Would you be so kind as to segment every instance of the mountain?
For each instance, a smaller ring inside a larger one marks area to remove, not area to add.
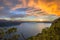
[[[43,29],[41,33],[39,33],[35,36],[30,37],[26,40],[60,40],[60,18],[57,19],[52,22],[52,24],[50,28],[47,28]]]
[[[0,20],[0,27],[4,27],[7,26],[5,27],[10,26],[20,25],[21,23],[22,22],[14,21],[10,21],[4,20]]]

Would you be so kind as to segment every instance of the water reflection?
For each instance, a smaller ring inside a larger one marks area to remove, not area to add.
[[[4,28],[8,28],[15,27],[19,30],[18,31],[17,33],[19,34],[24,33],[22,34],[26,37],[25,38],[36,35],[37,34],[41,32],[43,28],[48,27],[50,27],[51,23],[23,23],[21,24],[16,26],[6,27]]]
[[[25,37],[29,37],[33,35],[35,35],[41,32],[43,28],[48,27],[50,27],[51,23],[22,23],[21,25],[15,26],[19,29],[17,30],[23,33]]]

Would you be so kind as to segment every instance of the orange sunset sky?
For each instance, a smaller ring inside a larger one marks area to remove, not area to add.
[[[60,16],[60,0],[0,0],[0,18],[3,17],[1,18],[6,17],[26,17],[26,15],[29,16],[39,16],[37,17],[44,15],[49,15],[47,16],[51,15]]]
[[[23,5],[25,6],[22,7],[33,7],[38,9],[42,9],[40,10],[47,12],[49,14],[54,14],[58,16],[60,16],[60,0],[29,0],[28,4],[27,5],[26,0],[22,0],[23,1]],[[14,10],[21,7],[18,3],[13,9]],[[20,1],[21,1],[21,0],[17,0]]]

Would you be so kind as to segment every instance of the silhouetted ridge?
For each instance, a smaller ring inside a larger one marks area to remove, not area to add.
[[[60,18],[57,19],[53,21],[51,26],[54,27],[58,27],[59,26],[60,28]]]
[[[39,33],[35,36],[30,37],[26,40],[60,40],[60,18],[59,18],[55,20],[54,20],[50,28],[47,28],[43,29],[41,33]]]
[[[1,20],[0,21],[0,27],[4,27],[7,26],[5,27],[9,26],[13,26],[21,24],[21,22],[13,21]]]

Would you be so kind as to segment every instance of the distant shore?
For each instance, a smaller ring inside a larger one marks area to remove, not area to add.
[[[52,21],[19,21],[22,23],[28,23],[32,22],[41,23],[52,23]]]

